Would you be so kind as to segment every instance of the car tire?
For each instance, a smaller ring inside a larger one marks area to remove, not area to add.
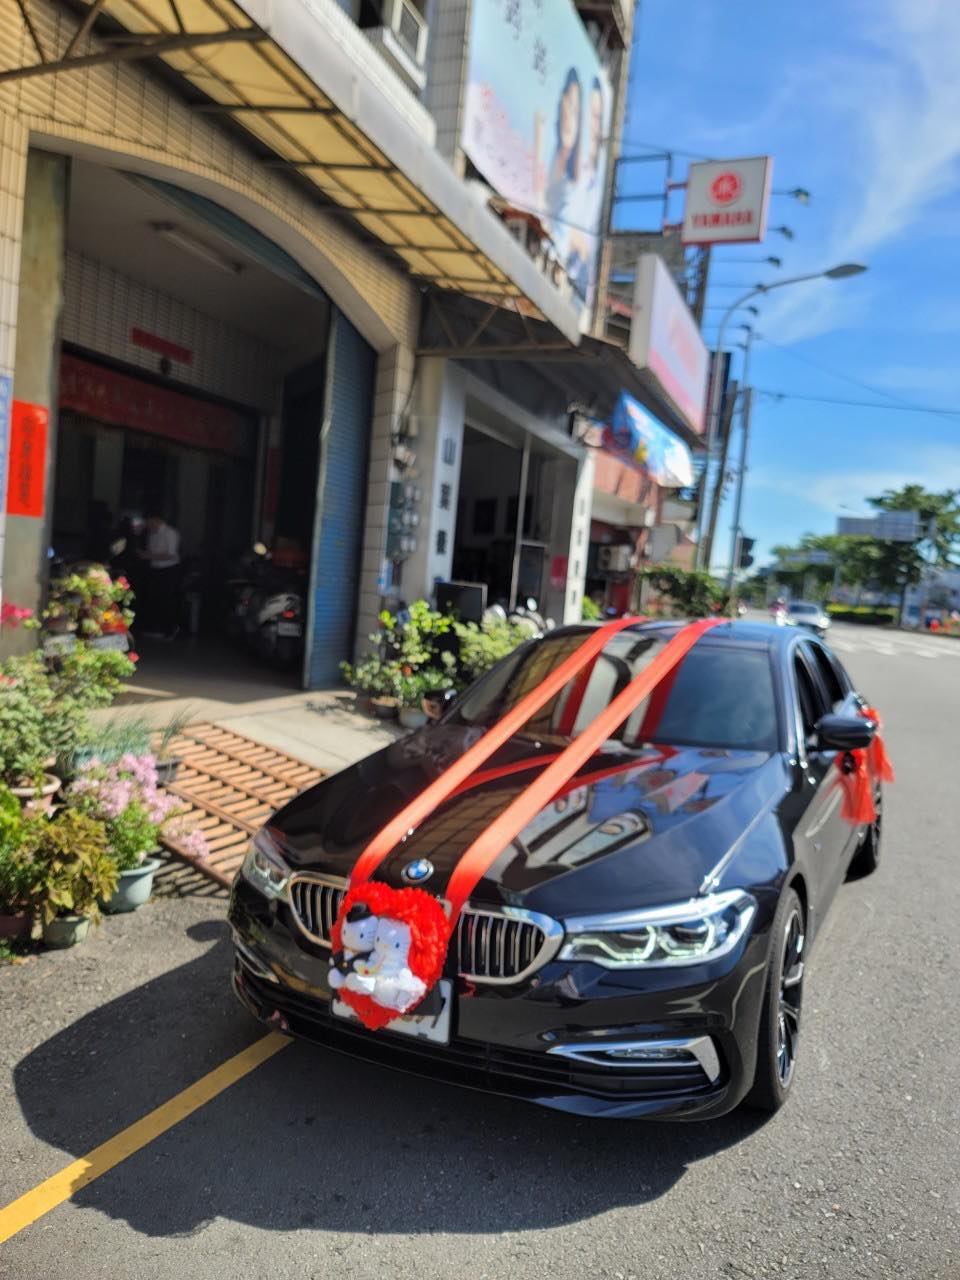
[[[805,926],[803,907],[794,889],[787,889],[778,906],[771,929],[771,947],[764,1000],[759,1024],[757,1061],[753,1084],[745,1099],[746,1107],[769,1113],[777,1111],[787,1100],[795,1077],[803,987],[803,957]]]
[[[882,790],[878,787],[874,794],[876,816],[873,823],[868,827],[864,838],[854,854],[849,865],[847,875],[847,879],[859,879],[875,872],[879,866],[882,834]]]

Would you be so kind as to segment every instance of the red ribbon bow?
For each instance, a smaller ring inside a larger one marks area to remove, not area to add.
[[[837,757],[844,790],[842,816],[846,820],[856,825],[871,824],[877,819],[877,813],[874,798],[876,781],[891,782],[895,781],[895,774],[880,733],[880,716],[874,708],[865,707],[860,710],[861,716],[876,722],[877,730],[869,747],[851,750]]]

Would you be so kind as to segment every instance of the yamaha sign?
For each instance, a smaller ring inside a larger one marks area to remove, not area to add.
[[[691,164],[688,174],[682,240],[684,244],[697,245],[754,242],[762,240],[765,234],[772,172],[772,157],[761,156],[730,161],[714,161]]]

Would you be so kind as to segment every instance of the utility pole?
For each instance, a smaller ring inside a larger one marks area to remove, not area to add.
[[[743,385],[741,408],[741,435],[739,461],[736,485],[734,510],[731,528],[731,552],[730,565],[727,578],[727,590],[732,593],[739,560],[739,548],[742,537],[741,521],[742,503],[747,467],[748,446],[753,396],[753,389],[749,386],[750,364],[753,342],[756,335],[754,326],[747,326],[747,336],[744,344]]]
[[[727,399],[719,425],[720,450],[719,469],[710,505],[708,522],[703,541],[703,568],[709,570],[723,490],[732,431],[733,418],[738,397],[738,383],[732,380],[728,384]]]
[[[718,375],[722,364],[724,343],[727,326],[734,313],[756,298],[763,296],[777,289],[824,278],[836,280],[860,274],[866,270],[864,265],[853,263],[845,263],[826,270],[809,273],[766,284],[758,284],[734,301],[726,310],[721,320],[714,350],[714,371]],[[709,489],[710,461],[718,441],[720,401],[720,377],[715,375],[711,382],[707,437],[707,466],[705,471],[697,525],[698,542],[695,563],[697,568],[709,568],[709,559],[705,563],[703,531],[706,499]]]

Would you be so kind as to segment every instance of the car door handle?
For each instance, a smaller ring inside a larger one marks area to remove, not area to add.
[[[816,840],[813,844],[813,848],[816,853],[820,852],[822,848],[822,842]]]

